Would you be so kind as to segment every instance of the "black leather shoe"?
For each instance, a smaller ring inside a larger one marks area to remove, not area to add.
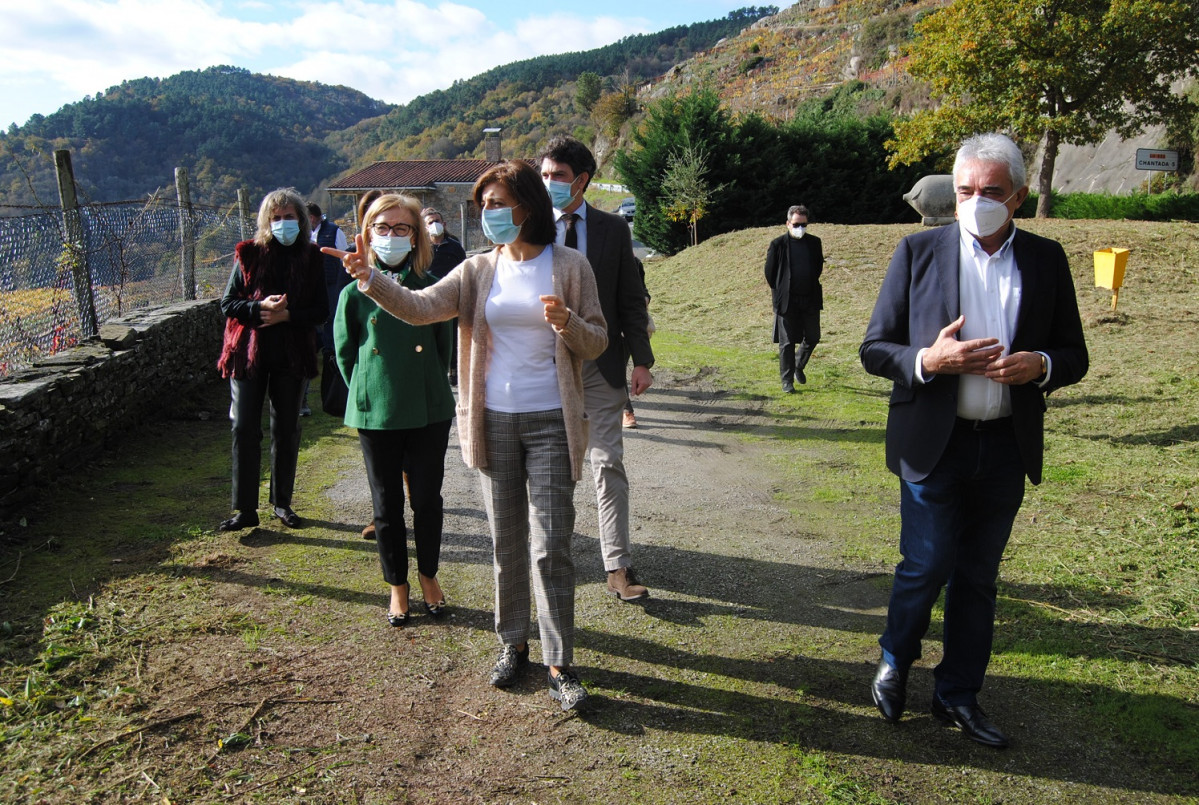
[[[259,519],[257,513],[253,511],[242,511],[237,513],[234,517],[224,520],[219,524],[218,529],[223,532],[241,530],[247,528],[255,527],[259,525]]]
[[[302,524],[301,520],[296,513],[288,507],[275,506],[274,509],[274,516],[278,518],[283,524],[291,528],[300,528]]]
[[[388,611],[387,616],[387,620],[390,626],[398,628],[404,626],[408,621],[410,617],[410,612],[394,613]]]
[[[994,748],[1005,748],[1010,744],[1007,736],[988,719],[982,708],[975,704],[953,706],[945,704],[938,696],[934,696],[931,707],[931,713],[942,722],[958,727],[967,737],[976,742]]]
[[[792,381],[783,381],[782,386],[782,392],[787,394],[791,394],[795,392],[795,389]]]
[[[871,691],[873,700],[884,719],[891,723],[897,723],[902,715],[906,701],[907,670],[901,671],[888,663],[884,660],[880,660],[875,676],[871,684]]]
[[[806,384],[807,380],[804,371],[801,369],[797,369],[795,373],[795,379],[798,383],[802,384]]]

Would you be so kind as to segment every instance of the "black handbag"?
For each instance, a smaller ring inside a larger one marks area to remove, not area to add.
[[[321,372],[321,398],[323,411],[330,416],[344,417],[348,399],[348,389],[339,369],[334,352],[330,350],[324,350]]]

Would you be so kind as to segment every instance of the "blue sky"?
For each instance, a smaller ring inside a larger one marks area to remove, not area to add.
[[[606,0],[596,4],[509,0],[449,2],[401,0],[335,0],[283,3],[254,0],[5,0],[3,13],[4,41],[0,46],[0,128],[24,124],[33,113],[45,114],[130,79],[165,76],[226,63],[262,73],[346,85],[387,102],[400,103],[499,65],[539,55],[592,49],[631,34],[653,32],[670,26],[723,17],[730,11],[756,3],[745,0]]]

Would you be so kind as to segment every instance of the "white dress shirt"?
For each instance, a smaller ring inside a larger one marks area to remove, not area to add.
[[[1015,262],[1012,245],[1016,230],[1013,222],[1009,236],[994,254],[987,254],[964,228],[960,228],[959,255],[959,304],[964,323],[956,338],[962,341],[995,337],[1004,349],[1003,355],[1009,355],[1021,299],[1022,279]],[[959,376],[957,416],[972,420],[991,420],[1011,415],[1010,391],[1008,386],[981,375],[965,374]],[[916,376],[919,383],[929,382],[922,371],[922,359],[927,348],[919,351],[916,358]],[[1046,383],[1051,371],[1047,371],[1039,385]],[[1047,355],[1046,367],[1051,369]]]
[[[961,227],[959,266],[959,287],[960,311],[965,317],[959,336],[960,340],[997,338],[1005,356],[1009,354],[1022,292],[1022,280],[1011,249],[1016,228],[1013,224],[1009,237],[994,254],[987,254],[978,244],[974,237]],[[960,376],[957,413],[959,417],[974,420],[987,420],[1011,415],[1010,393],[1007,386],[980,375]]]
[[[587,232],[586,221],[588,205],[584,202],[574,211],[578,218],[574,224],[577,240],[576,249],[583,254],[587,255]],[[554,212],[557,229],[556,245],[565,245],[566,224],[562,217],[566,214],[555,208]]]

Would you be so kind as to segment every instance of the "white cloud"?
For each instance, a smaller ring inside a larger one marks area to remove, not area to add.
[[[6,11],[6,21],[12,41],[25,44],[7,48],[0,55],[0,73],[14,70],[43,76],[78,98],[129,80],[146,76],[161,77],[183,70],[239,60],[256,54],[255,44],[270,26],[230,21],[219,16],[211,5],[197,0],[175,0],[169,4],[150,0],[119,0],[103,3],[80,0],[47,0]]]
[[[0,50],[0,126],[24,122],[33,111],[48,115],[63,105],[135,78],[166,76],[226,63],[262,73],[350,86],[378,99],[397,104],[502,64],[552,53],[587,50],[651,28],[646,18],[619,16],[618,2],[609,3],[606,17],[590,18],[569,11],[551,10],[540,14],[538,2],[496,3],[491,11],[455,2],[432,3],[413,0],[336,0],[282,5],[248,0],[26,0],[4,12],[6,46]],[[487,1],[473,5],[492,9]],[[562,9],[546,2],[545,9]]]
[[[611,17],[590,20],[574,15],[558,14],[548,17],[516,21],[511,31],[489,26],[479,11],[446,3],[434,9],[399,0],[394,5],[425,8],[436,21],[433,25],[393,26],[389,29],[401,33],[394,46],[364,35],[356,52],[345,52],[326,40],[324,50],[280,68],[275,74],[296,78],[350,86],[370,96],[391,103],[404,103],[422,94],[451,85],[454,80],[470,78],[496,66],[534,57],[571,50],[589,50],[645,29]],[[421,49],[402,41],[404,37],[427,38],[431,46]],[[577,32],[564,47],[561,31]],[[458,24],[445,23],[449,12],[460,15]]]

